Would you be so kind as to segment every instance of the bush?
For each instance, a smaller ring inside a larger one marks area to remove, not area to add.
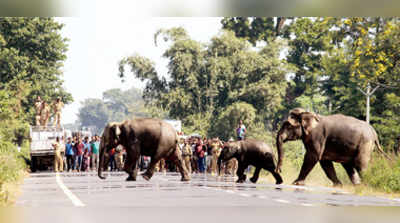
[[[20,181],[24,175],[27,167],[26,162],[28,155],[28,151],[29,151],[27,143],[22,146],[20,154],[17,151],[16,146],[9,142],[5,142],[0,140],[0,193],[0,206],[8,205],[12,203],[14,198],[16,195],[15,187],[12,186]]]
[[[383,192],[392,193],[396,192],[396,193],[400,192],[400,159],[396,159],[393,163],[388,162],[388,161],[380,156],[375,155],[372,159],[369,166],[367,170],[363,176],[363,183],[368,186]]]

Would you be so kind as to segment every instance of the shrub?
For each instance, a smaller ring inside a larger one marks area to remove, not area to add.
[[[9,205],[12,201],[15,196],[15,188],[10,187],[10,185],[13,185],[20,181],[24,175],[27,167],[26,162],[28,154],[28,143],[24,144],[21,149],[21,152],[17,152],[16,146],[9,142],[5,142],[0,140],[0,164],[1,162],[0,169],[0,206]]]
[[[388,162],[388,161],[380,156],[375,155],[372,159],[369,166],[367,170],[363,175],[363,183],[370,187],[378,190],[389,193],[400,192],[400,159],[396,159],[393,163]]]

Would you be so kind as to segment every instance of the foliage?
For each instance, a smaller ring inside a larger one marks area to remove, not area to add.
[[[63,25],[56,22],[51,18],[0,18],[0,132],[0,205],[9,205],[12,197],[16,191],[12,191],[8,185],[14,185],[24,176],[29,153],[29,125],[34,123],[34,102],[38,96],[49,103],[59,96],[66,105],[72,101],[72,95],[63,89],[62,70],[63,63],[66,58],[67,39],[61,37],[60,32]],[[17,152],[17,146],[22,147],[22,152]]]
[[[109,122],[123,121],[123,120],[132,118],[132,116],[142,117],[147,116],[147,112],[150,112],[151,108],[149,107],[147,111],[143,108],[143,103],[142,95],[141,91],[135,88],[133,88],[123,91],[120,89],[111,89],[103,92],[103,98],[99,99],[89,98],[85,100],[79,110],[78,116],[79,120],[81,126],[94,126],[97,133],[100,133],[104,126]]]
[[[62,68],[64,60],[66,59],[67,39],[61,37],[60,32],[63,25],[56,22],[51,18],[0,18],[0,89],[8,91],[11,96],[18,98],[18,100],[14,107],[15,111],[25,120],[34,124],[34,110],[33,105],[38,95],[44,100],[50,102],[57,97],[61,97],[63,102],[67,104],[72,101],[72,96],[62,88]]]
[[[387,162],[384,158],[375,156],[370,164],[368,169],[363,176],[363,181],[366,185],[384,192],[391,193],[400,193],[400,159],[396,159],[395,163],[391,164]]]
[[[282,107],[283,98],[288,84],[285,78],[286,74],[293,69],[284,61],[279,58],[281,48],[285,46],[284,42],[277,40],[273,40],[266,46],[255,49],[245,40],[235,37],[234,33],[225,31],[212,38],[210,42],[205,44],[191,39],[183,28],[174,28],[166,30],[161,30],[156,33],[155,42],[159,36],[164,36],[164,40],[172,42],[168,49],[162,55],[169,60],[168,69],[169,79],[157,74],[152,61],[137,54],[121,59],[119,66],[119,77],[124,78],[126,74],[125,68],[130,66],[130,71],[138,78],[147,81],[143,97],[148,105],[150,101],[153,106],[163,108],[167,111],[170,118],[181,119],[187,131],[195,131],[207,134],[228,137],[233,133],[227,133],[234,129],[233,119],[228,124],[224,124],[223,120],[228,118],[227,114],[235,109],[239,109],[237,105],[248,105],[252,107],[251,112],[253,112],[251,123],[257,118],[265,126],[264,130],[272,127],[270,120],[276,118],[276,114]]]

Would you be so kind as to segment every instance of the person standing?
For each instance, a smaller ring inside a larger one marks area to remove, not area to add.
[[[75,148],[76,154],[75,152],[76,157],[75,158],[76,164],[76,168],[77,172],[81,172],[80,171],[82,167],[82,163],[83,155],[84,145],[81,138],[78,138],[78,142],[75,144]]]
[[[123,169],[123,147],[122,145],[118,145],[115,150],[115,156],[116,168],[118,171],[122,171]]]
[[[67,165],[67,170],[68,172],[72,170],[70,169],[74,170],[74,162],[75,164],[74,156],[74,152],[72,142],[70,137],[68,137],[67,142],[65,145],[65,150]]]
[[[58,97],[54,103],[53,107],[54,115],[54,121],[53,126],[56,127],[56,126],[60,128],[61,127],[60,123],[61,121],[60,122],[61,116],[61,111],[64,106],[64,103],[62,102],[60,97]]]
[[[54,160],[54,171],[57,172],[62,172],[63,170],[63,161],[61,153],[62,152],[61,150],[60,141],[59,137],[56,137],[56,142],[52,144],[54,149],[54,155],[55,153]]]
[[[205,172],[205,151],[204,151],[202,142],[200,138],[197,141],[196,148],[196,152],[198,159],[198,166],[200,174]]]
[[[48,122],[50,115],[50,109],[49,105],[45,102],[42,103],[41,116],[41,125],[47,127]]]
[[[91,166],[92,170],[93,170],[97,171],[98,167],[99,153],[99,146],[100,142],[99,141],[99,137],[96,135],[92,137],[91,146]]]
[[[115,155],[116,150],[117,149],[113,148],[109,151],[108,155],[109,153],[109,159],[110,171],[114,171],[116,170]]]
[[[192,151],[191,147],[188,140],[185,140],[185,142],[182,147],[182,156],[184,165],[189,173],[193,172],[192,171],[191,165]]]
[[[245,139],[246,131],[247,131],[245,126],[242,121],[241,119],[239,122],[238,128],[236,129],[237,139],[237,140],[241,141],[239,140],[243,140]]]
[[[217,138],[212,140],[211,146],[212,150],[211,151],[212,155],[211,166],[211,175],[218,174],[218,168],[217,161],[219,156],[221,152],[222,145],[221,141]]]
[[[35,122],[36,126],[40,126],[41,124],[41,116],[42,106],[43,106],[42,104],[43,102],[40,96],[37,96],[37,99],[34,105],[35,107],[35,113],[36,111],[35,118]]]

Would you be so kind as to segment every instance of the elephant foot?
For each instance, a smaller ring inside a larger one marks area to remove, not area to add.
[[[136,181],[136,178],[135,178],[131,176],[130,176],[125,180],[128,181]]]
[[[238,183],[244,183],[246,181],[242,179],[239,179],[235,182]]]
[[[277,180],[276,183],[278,185],[283,183],[283,180],[281,179],[279,180]]]
[[[246,180],[246,175],[244,175],[240,177],[239,178],[236,182],[239,183],[244,183]]]
[[[334,184],[333,182],[333,187],[339,187],[339,188],[343,187],[343,186],[341,182],[335,182]]]
[[[258,178],[253,177],[251,179],[250,177],[250,181],[253,183],[256,183],[258,179]]]
[[[190,181],[191,180],[190,177],[183,177],[182,176],[181,181]]]
[[[151,177],[146,174],[142,174],[142,177],[147,181],[149,181]]]
[[[306,185],[305,184],[304,180],[295,180],[297,181],[293,182],[293,185],[302,186]]]

